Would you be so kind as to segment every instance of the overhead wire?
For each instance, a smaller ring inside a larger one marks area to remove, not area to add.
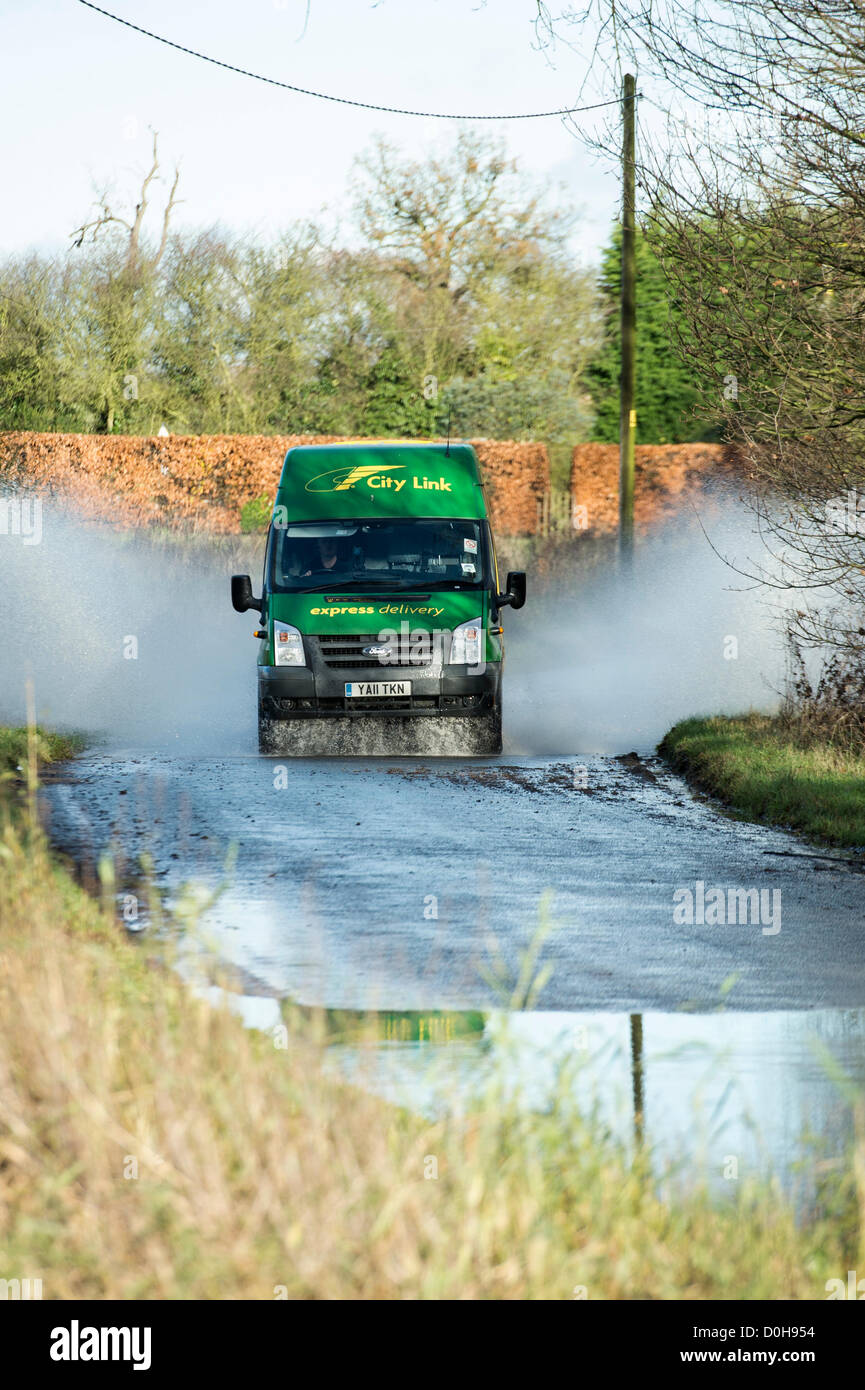
[[[565,107],[541,111],[514,113],[456,113],[414,110],[381,104],[314,90],[261,74],[206,54],[142,27],[87,0],[78,0],[82,5],[122,26],[156,41],[179,52],[233,73],[304,96],[367,110],[397,115],[435,119],[470,121],[515,121],[550,118],[556,116],[571,116],[620,104],[619,98],[577,107]]]

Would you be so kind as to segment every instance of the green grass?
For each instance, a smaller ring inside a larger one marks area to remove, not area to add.
[[[14,727],[0,726],[0,776],[6,774],[14,777],[26,773],[29,755],[28,744],[28,729],[24,727]],[[38,727],[33,730],[34,745],[33,750],[39,764],[48,764],[71,757],[82,749],[84,742],[80,736],[72,734],[58,734]]]
[[[823,1299],[826,1281],[865,1261],[864,1139],[847,1167],[831,1173],[834,1214],[797,1225],[791,1208],[771,1186],[744,1181],[728,1204],[715,1204],[695,1170],[691,1192],[663,1201],[643,1157],[634,1158],[576,1104],[572,1073],[562,1072],[557,1101],[541,1114],[516,1108],[504,1077],[474,1109],[430,1121],[347,1084],[327,1066],[327,1018],[285,1007],[286,1045],[247,1029],[227,1010],[206,1005],[168,966],[169,943],[145,934],[131,941],[119,924],[110,892],[101,902],[89,897],[58,867],[26,803],[0,815],[0,1237],[5,1278],[42,1278],[45,1299],[416,1299]],[[20,733],[0,736],[10,760],[21,755]],[[368,1045],[382,1045],[370,1019]]]
[[[834,743],[821,730],[796,717],[750,713],[742,716],[694,718],[677,723],[659,744],[659,752],[696,787],[719,798],[729,809],[742,818],[795,830],[820,843],[841,847],[865,847],[865,748]]]
[[[264,493],[244,504],[240,513],[241,532],[246,533],[262,533],[267,531],[271,515],[273,511],[273,499],[270,493]]]

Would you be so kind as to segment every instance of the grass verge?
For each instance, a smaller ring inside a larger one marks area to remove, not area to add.
[[[26,775],[28,760],[31,755],[41,764],[48,764],[71,757],[83,747],[83,740],[75,734],[59,734],[39,728],[29,730],[25,727],[14,727],[0,726],[0,776],[14,777]]]
[[[140,1299],[429,1298],[795,1299],[824,1297],[824,1282],[865,1261],[862,1233],[865,1195],[856,1188],[855,1165],[832,1179],[835,1216],[796,1227],[790,1207],[771,1189],[740,1183],[736,1202],[717,1207],[700,1187],[674,1204],[660,1200],[645,1168],[578,1112],[565,1074],[556,1106],[541,1114],[521,1113],[495,1089],[476,1112],[430,1122],[389,1105],[327,1073],[324,1030],[288,1009],[281,1041],[245,1029],[229,1011],[195,999],[146,939],[129,940],[110,907],[87,897],[55,863],[24,802],[11,813],[7,800],[0,839],[0,1208],[1,1278],[42,1278],[44,1298]]]
[[[832,742],[820,729],[788,715],[769,716],[751,713],[736,717],[720,716],[688,719],[672,727],[659,746],[659,752],[695,786],[718,797],[735,813],[747,819],[797,830],[815,841],[834,846],[865,847],[865,750]]]

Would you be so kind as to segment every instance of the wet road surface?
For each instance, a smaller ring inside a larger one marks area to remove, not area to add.
[[[143,852],[153,857],[153,879],[170,903],[185,881],[224,889],[201,922],[211,950],[234,967],[247,995],[345,1009],[468,1009],[525,1001],[529,979],[541,986],[527,1000],[540,1010],[692,1011],[809,1009],[865,1005],[865,877],[847,857],[819,850],[785,833],[738,823],[698,800],[654,758],[512,758],[465,761],[284,761],[249,757],[181,758],[130,753],[84,755],[45,786],[42,800],[53,840],[78,860],[93,863],[110,847],[117,857],[119,902],[130,893],[143,923],[149,898],[137,866]],[[756,921],[699,922],[700,883],[704,897],[713,887],[760,891],[778,910]],[[674,906],[693,894],[695,921],[675,921]]]

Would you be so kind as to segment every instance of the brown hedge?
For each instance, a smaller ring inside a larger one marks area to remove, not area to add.
[[[239,531],[242,507],[263,494],[274,495],[286,449],[296,444],[339,442],[337,436],[190,436],[140,437],[7,432],[0,434],[0,483],[21,484],[67,498],[87,517],[122,527],[153,525],[197,531],[228,533]],[[483,469],[494,528],[502,534],[532,534],[537,530],[538,502],[551,483],[547,449],[541,444],[475,440],[475,446]]]
[[[658,525],[722,479],[732,479],[738,476],[739,464],[733,451],[725,444],[694,443],[690,444],[638,446],[635,451],[635,528],[641,533]],[[573,451],[571,473],[571,499],[577,524],[577,508],[585,508],[582,520],[589,533],[604,534],[614,531],[618,524],[619,450],[617,444],[589,444],[577,445]]]

